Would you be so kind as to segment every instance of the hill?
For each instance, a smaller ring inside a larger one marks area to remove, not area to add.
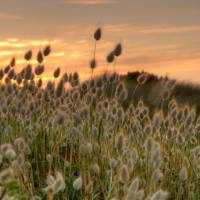
[[[152,107],[157,108],[162,105],[161,104],[162,100],[163,97],[162,97],[166,90],[167,84],[171,84],[172,86],[168,99],[172,99],[173,98],[178,102],[181,104],[187,104],[193,107],[196,107],[198,113],[200,110],[200,86],[191,83],[181,82],[175,81],[177,80],[170,79],[167,77],[159,77],[153,74],[149,74],[145,73],[145,72],[141,72],[135,71],[137,72],[130,72],[126,74],[128,75],[123,75],[122,74],[121,79],[125,81],[128,91],[128,97],[129,97],[127,102],[131,102],[131,97],[134,92],[135,88],[138,87],[137,88],[134,95],[134,101],[137,102],[141,98],[144,102]],[[140,75],[145,74],[143,73],[147,74],[147,79],[145,83],[146,84],[141,85],[137,87],[138,82],[137,80]]]

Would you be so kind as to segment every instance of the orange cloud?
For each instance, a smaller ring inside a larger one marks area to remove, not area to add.
[[[19,51],[13,50],[15,51],[0,51],[0,59],[1,57],[10,56],[22,54],[25,52],[23,51]]]
[[[20,20],[23,18],[21,16],[9,13],[4,13],[0,12],[0,19],[6,20],[4,19],[9,20]]]
[[[200,26],[196,25],[197,26],[149,26],[135,27],[134,25],[130,24],[120,24],[118,25],[111,25],[105,26],[105,30],[109,31],[110,32],[115,32],[126,33],[126,35],[133,35],[152,34],[162,34],[179,33],[200,32]]]
[[[63,42],[60,40],[49,40],[51,41],[47,40],[22,40],[15,38],[10,38],[8,39],[3,40],[5,41],[0,41],[0,48],[3,47],[11,47],[20,48],[31,47],[44,46],[50,44],[54,45]]]

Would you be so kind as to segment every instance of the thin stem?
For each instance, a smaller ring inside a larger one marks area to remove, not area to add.
[[[96,41],[95,39],[94,49],[94,53],[93,57],[95,60],[96,54]]]
[[[131,101],[134,97],[137,89],[139,85],[139,84],[137,84],[131,96]]]

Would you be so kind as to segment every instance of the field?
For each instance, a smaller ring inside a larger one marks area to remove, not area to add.
[[[86,82],[80,83],[78,73],[68,74],[61,74],[59,67],[53,72],[54,80],[48,82],[45,86],[40,77],[44,71],[43,60],[50,52],[49,46],[37,55],[38,66],[34,68],[29,64],[32,57],[32,51],[27,52],[24,57],[27,61],[27,66],[19,73],[15,73],[15,58],[11,61],[10,65],[0,71],[0,77],[2,81],[0,87],[0,167],[0,200],[37,200],[41,199],[54,200],[154,200],[200,200],[200,119],[194,106],[198,107],[198,94],[187,101],[189,91],[199,91],[198,87],[192,90],[192,86],[185,86],[167,78],[158,78],[146,73],[132,73],[123,78],[115,73],[106,73],[99,77],[92,78]],[[115,51],[106,58],[110,66],[115,58],[121,55],[120,45],[117,45]],[[92,71],[95,70],[96,64],[95,59],[90,62]],[[96,42],[99,38],[98,31],[95,36]]]

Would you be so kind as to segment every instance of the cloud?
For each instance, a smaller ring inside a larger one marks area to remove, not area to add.
[[[179,62],[183,63],[187,61],[191,61],[198,60],[200,59],[200,53],[188,52],[183,52],[165,53],[159,53],[161,54],[151,53],[149,52],[148,56],[147,54],[130,54],[127,56],[125,56],[122,58],[120,63],[122,64],[131,66],[132,65],[140,65],[151,66],[155,64],[165,64],[170,62],[171,63],[175,63]]]
[[[17,38],[9,38],[11,39],[6,39],[2,41],[0,41],[0,48],[6,47],[21,48],[31,47],[44,46],[49,44],[54,45],[62,42],[60,41],[62,40],[50,40],[52,41],[46,40],[21,40]]]
[[[6,13],[0,12],[0,19],[7,20],[20,20],[23,18],[21,16],[9,13]]]
[[[0,59],[1,57],[10,56],[17,55],[25,53],[22,51],[18,51],[14,50],[16,51],[0,51]]]
[[[166,34],[181,33],[185,33],[200,32],[200,27],[199,25],[193,26],[144,26],[138,27],[131,24],[120,24],[116,25],[111,25],[105,26],[106,31],[110,32],[119,33],[124,33],[128,35],[139,35],[156,34]]]
[[[108,4],[112,4],[117,3],[117,1],[111,0],[65,0],[64,2],[67,4],[82,5],[99,5]]]
[[[168,26],[170,27],[164,26],[165,27],[160,26],[162,27],[148,27],[143,29],[139,29],[138,32],[142,34],[147,34],[164,33],[178,33],[195,32],[200,32],[200,26],[182,26],[172,27]]]

